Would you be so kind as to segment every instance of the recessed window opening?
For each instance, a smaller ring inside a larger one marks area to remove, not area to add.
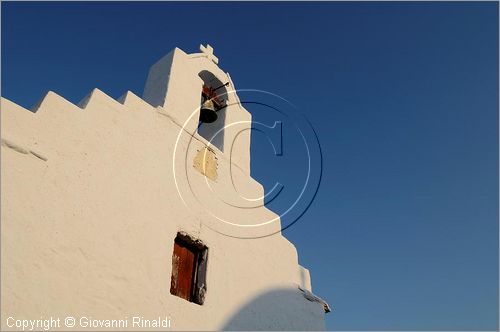
[[[201,97],[200,105],[202,105],[200,112],[200,115],[198,129],[198,134],[203,137],[219,150],[223,152],[224,146],[224,129],[226,114],[226,106],[228,101],[227,86],[227,82],[223,82],[216,77],[215,75],[208,71],[204,70],[199,73],[199,77],[204,81],[200,91]]]
[[[200,241],[195,239],[184,233],[178,233],[174,241],[174,247],[172,259],[172,272],[170,293],[186,300],[192,302],[202,305],[204,301],[207,288],[206,283],[206,276],[208,253],[208,248]]]

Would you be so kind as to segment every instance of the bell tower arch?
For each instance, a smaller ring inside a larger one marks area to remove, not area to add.
[[[248,174],[250,173],[250,142],[251,114],[241,105],[229,73],[224,72],[218,65],[219,60],[213,53],[213,47],[200,45],[201,53],[187,54],[177,47],[150,68],[143,95],[143,99],[153,106],[161,109],[186,131],[207,145],[214,146],[224,155]],[[217,118],[213,123],[200,122],[200,112],[206,99],[203,95],[204,87],[212,89],[221,103],[220,107],[216,112]]]
[[[222,152],[224,152],[224,135],[226,115],[226,110],[230,98],[226,87],[229,82],[223,82],[211,72],[203,69],[198,75],[203,81],[203,85],[201,95],[199,122],[197,130],[198,134],[203,137]]]

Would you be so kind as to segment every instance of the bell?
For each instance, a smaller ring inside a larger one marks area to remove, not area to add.
[[[200,121],[204,123],[212,123],[216,121],[218,117],[215,108],[214,104],[212,100],[208,99],[209,100],[204,101],[201,107],[200,114]]]

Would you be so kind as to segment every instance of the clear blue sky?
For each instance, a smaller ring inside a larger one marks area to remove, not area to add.
[[[220,67],[230,72],[238,88],[254,88],[273,92],[293,102],[307,116],[318,134],[324,157],[323,179],[316,200],[301,220],[283,233],[298,247],[301,264],[311,269],[314,292],[326,299],[336,310],[326,316],[329,330],[498,330],[498,87],[498,3],[437,3],[182,3],[2,3],[2,95],[26,107],[31,107],[50,89],[76,103],[95,86],[116,98],[129,89],[141,95],[149,66],[176,46],[190,53],[197,52],[198,43],[211,43],[220,59]],[[252,174],[269,189],[277,179],[292,190],[297,176],[303,175],[302,163],[282,163],[301,155],[285,140],[283,157],[274,157],[263,135],[253,134]],[[265,114],[249,107],[256,119]],[[280,210],[280,202],[273,209]]]

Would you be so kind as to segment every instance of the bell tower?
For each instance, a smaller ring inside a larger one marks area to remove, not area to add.
[[[241,104],[231,77],[218,66],[219,60],[214,54],[213,47],[200,45],[201,53],[187,54],[180,49],[176,48],[153,65],[150,69],[144,91],[143,99],[153,106],[163,108],[166,114],[189,133],[203,141],[211,148],[215,148],[248,174],[250,173],[250,139],[251,115]]]

